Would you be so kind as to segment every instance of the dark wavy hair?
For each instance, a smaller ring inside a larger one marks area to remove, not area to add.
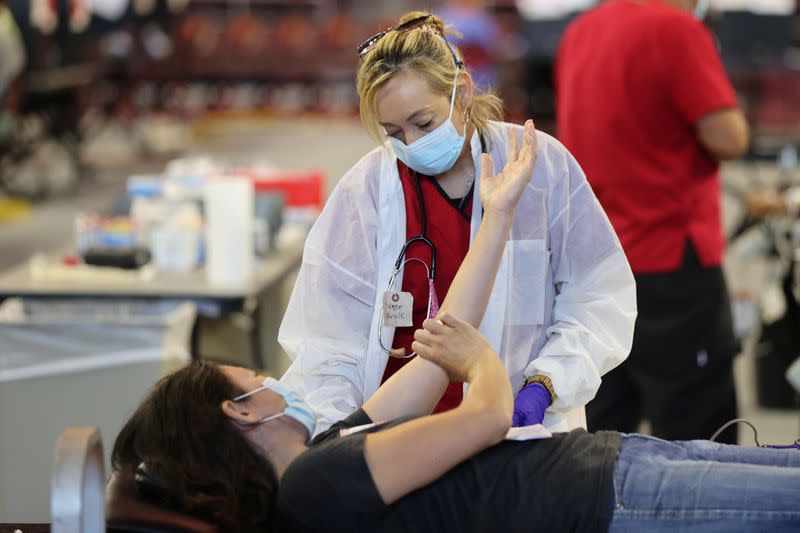
[[[221,403],[243,392],[212,363],[196,361],[162,379],[155,385],[124,426],[116,439],[112,454],[112,467],[115,474],[133,476],[139,466],[144,463],[148,471],[156,473],[167,494],[169,507],[215,523],[223,531],[270,531],[275,529],[278,480],[273,466],[256,451],[222,411]]]

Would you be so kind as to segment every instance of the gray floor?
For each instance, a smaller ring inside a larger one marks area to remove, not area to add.
[[[327,174],[329,190],[344,172],[375,144],[361,130],[357,121],[351,119],[337,120],[304,118],[295,120],[276,120],[265,122],[254,122],[236,126],[204,128],[198,150],[208,151],[230,160],[250,160],[254,158],[272,162],[276,167],[319,168]],[[84,184],[76,195],[48,202],[35,210],[32,215],[19,222],[0,226],[0,269],[22,261],[37,251],[45,251],[68,242],[72,237],[72,222],[75,214],[82,209],[102,210],[111,206],[114,200],[124,189],[124,176],[135,171],[157,170],[164,163],[143,161],[134,169],[105,174],[100,178]],[[761,442],[774,443],[789,442],[800,436],[800,410],[768,410],[759,408],[756,401],[753,357],[749,348],[737,359],[736,374],[742,416],[754,423],[758,429]],[[739,433],[742,444],[753,445],[752,435],[748,428],[742,426]]]

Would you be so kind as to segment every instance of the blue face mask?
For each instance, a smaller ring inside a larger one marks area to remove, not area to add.
[[[457,84],[454,83],[453,92],[451,97],[450,112],[447,120],[434,130],[408,145],[393,137],[389,137],[389,141],[397,157],[408,167],[426,176],[435,176],[451,169],[459,156],[465,142],[466,126],[464,135],[459,135],[451,119],[453,112]]]
[[[272,377],[266,377],[263,382],[262,387],[236,397],[233,401],[236,402],[241,400],[265,389],[268,389],[280,395],[285,402],[287,406],[283,411],[263,418],[255,424],[261,424],[282,416],[287,416],[295,420],[305,427],[309,434],[308,441],[313,436],[316,426],[316,417],[312,410],[302,397],[285,385]]]

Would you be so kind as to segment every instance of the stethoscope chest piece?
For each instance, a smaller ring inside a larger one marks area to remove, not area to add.
[[[407,245],[412,241],[410,240],[403,249],[397,263],[396,268],[390,279],[382,300],[382,307],[379,318],[378,338],[381,348],[391,357],[407,359],[417,355],[412,351],[410,355],[405,355],[405,348],[396,349],[388,348],[383,344],[382,333],[384,327],[408,327],[413,326],[413,294],[403,291],[397,291],[395,285],[396,278],[408,262],[417,261],[425,267],[428,274],[428,300],[426,317],[433,318],[438,313],[439,305],[433,279],[433,266],[429,267],[422,259],[416,258],[403,259]],[[423,238],[431,247],[433,254],[433,247],[430,242]]]

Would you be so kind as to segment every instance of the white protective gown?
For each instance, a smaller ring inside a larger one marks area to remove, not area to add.
[[[537,131],[540,150],[533,178],[520,202],[480,330],[502,358],[515,391],[527,375],[544,374],[551,378],[557,397],[547,412],[543,423],[554,432],[585,427],[584,405],[594,397],[604,374],[621,363],[630,351],[636,313],[636,298],[634,277],[617,237],[577,162],[556,139]],[[405,203],[394,154],[386,145],[367,153],[338,183],[306,240],[301,269],[279,332],[279,341],[294,361],[281,380],[304,396],[319,415],[319,432],[358,409],[379,387],[388,356],[378,344],[378,313],[397,257],[406,239]],[[496,172],[506,165],[507,131],[514,127],[521,137],[522,126],[491,122],[486,131]],[[476,133],[470,143],[476,170],[474,197],[477,202],[481,143]],[[476,236],[482,211],[476,204],[471,220],[471,240]],[[391,345],[394,329],[385,326],[380,333],[386,346]]]

